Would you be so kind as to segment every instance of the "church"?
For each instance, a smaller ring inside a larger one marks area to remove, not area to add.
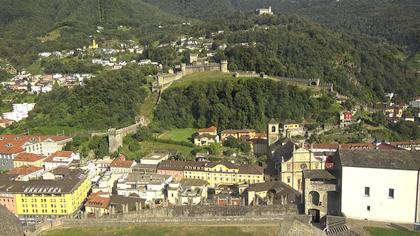
[[[311,149],[306,149],[303,141],[298,142],[293,140],[290,138],[281,138],[280,124],[273,119],[267,124],[268,148],[268,163],[273,174],[277,174],[279,179],[297,191],[302,192],[303,188],[303,170],[325,169],[323,158],[316,157]]]

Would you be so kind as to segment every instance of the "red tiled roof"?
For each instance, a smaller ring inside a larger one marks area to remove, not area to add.
[[[50,156],[55,157],[65,157],[70,158],[72,156],[73,152],[74,151],[57,151]]]
[[[395,146],[396,145],[420,145],[420,140],[409,140],[405,141],[400,141],[390,142],[390,144]]]
[[[212,126],[208,128],[204,128],[198,129],[199,134],[200,133],[204,133],[217,132],[217,127],[213,126]]]
[[[42,159],[44,157],[41,155],[31,153],[23,152],[22,152],[15,157],[14,161],[19,161],[30,162],[34,162]]]
[[[0,119],[0,123],[12,123],[15,121],[8,119]]]
[[[134,161],[126,160],[124,159],[126,158],[117,158],[111,162],[110,166],[113,167],[129,168],[133,165]]]
[[[8,174],[15,175],[27,175],[32,173],[43,169],[42,167],[38,167],[30,165],[25,165],[15,168],[11,169],[8,173]]]
[[[49,138],[57,142],[58,141],[60,141],[71,138],[67,136],[48,136],[26,135],[2,134],[4,135],[0,135],[0,153],[7,154],[16,154],[25,151],[22,147],[26,142],[40,142]]]
[[[87,201],[85,205],[88,207],[92,207],[99,208],[107,209],[109,205],[110,201],[110,198],[100,196],[101,192],[95,192],[97,193],[93,193],[89,196]]]

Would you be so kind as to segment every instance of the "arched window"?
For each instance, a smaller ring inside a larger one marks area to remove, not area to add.
[[[308,194],[310,194],[312,203],[313,204],[317,206],[321,205],[320,204],[320,197],[319,193],[315,191],[312,191]]]
[[[271,128],[271,132],[276,132],[276,126],[272,126]]]

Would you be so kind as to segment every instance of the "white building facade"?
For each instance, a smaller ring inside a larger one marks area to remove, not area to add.
[[[339,151],[341,162],[341,177],[339,182],[341,211],[346,217],[358,219],[402,223],[410,223],[419,222],[420,214],[419,210],[420,206],[420,167],[420,157],[416,156],[417,152],[403,151],[368,151]]]

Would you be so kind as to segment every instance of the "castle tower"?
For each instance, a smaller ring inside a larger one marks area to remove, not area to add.
[[[222,73],[226,73],[230,72],[228,70],[228,61],[226,60],[222,60],[220,64],[220,70]]]
[[[186,75],[186,65],[187,64],[183,63],[181,65],[181,71],[182,75]]]
[[[272,119],[271,119],[268,124],[267,128],[268,144],[269,147],[273,144],[277,142],[279,139],[279,124],[276,120]]]

